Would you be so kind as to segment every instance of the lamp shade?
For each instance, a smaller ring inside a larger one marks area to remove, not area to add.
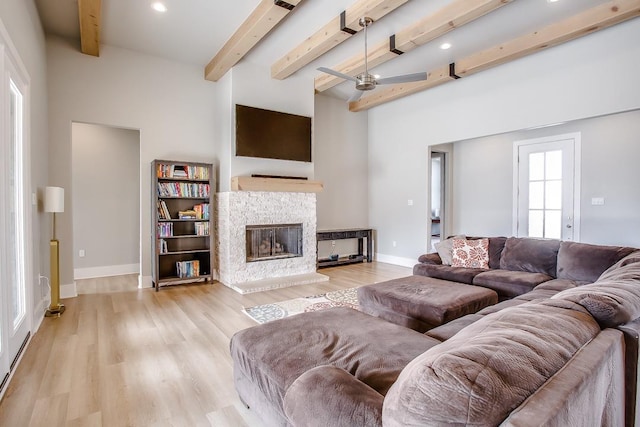
[[[45,212],[52,212],[57,213],[64,212],[64,189],[60,187],[46,187],[45,192],[44,204],[44,208]]]

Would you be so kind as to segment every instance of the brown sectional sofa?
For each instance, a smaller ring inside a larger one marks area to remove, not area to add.
[[[230,342],[236,388],[241,399],[262,417],[266,425],[324,426],[467,425],[554,425],[635,425],[640,315],[640,250],[531,239],[490,238],[490,270],[464,269],[442,265],[436,254],[422,256],[413,273],[489,288],[497,292],[501,302],[422,333],[346,308],[332,309],[283,319],[237,332]],[[514,279],[515,287],[509,288],[508,279]]]

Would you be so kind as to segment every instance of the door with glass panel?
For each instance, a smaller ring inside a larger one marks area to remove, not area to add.
[[[514,149],[515,159],[514,235],[522,236],[568,240],[578,240],[579,226],[579,171],[575,153],[579,151],[579,133],[540,139],[516,142]]]
[[[3,237],[1,243],[2,255],[0,259],[0,311],[2,315],[0,329],[0,357],[4,366],[0,375],[0,381],[4,378],[6,365],[14,362],[29,334],[30,323],[27,300],[26,259],[25,239],[27,214],[26,210],[24,156],[24,85],[8,71],[3,79],[2,102],[2,131],[0,135],[2,158],[0,162],[0,197],[3,207],[0,214],[0,230]]]

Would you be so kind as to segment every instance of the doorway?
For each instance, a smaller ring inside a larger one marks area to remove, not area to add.
[[[579,241],[580,171],[579,167],[580,133],[574,133],[537,139],[514,142],[514,236],[531,237]]]
[[[452,151],[452,144],[441,144],[430,148],[428,161],[429,165],[429,192],[428,196],[429,204],[427,214],[427,251],[431,252],[435,250],[435,244],[446,238],[450,234],[449,198],[450,186],[449,186],[451,170],[449,166],[451,161]]]
[[[141,245],[140,148],[140,131],[103,125],[73,122],[72,127],[72,200],[74,280],[132,274],[140,274]]]

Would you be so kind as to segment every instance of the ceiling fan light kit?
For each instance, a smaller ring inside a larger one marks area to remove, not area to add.
[[[411,74],[402,75],[385,78],[380,78],[369,73],[367,55],[368,46],[367,29],[374,21],[369,17],[365,16],[359,19],[359,24],[364,30],[364,61],[365,71],[354,77],[345,74],[325,67],[318,67],[319,71],[339,77],[343,79],[355,82],[355,88],[357,91],[347,102],[353,102],[359,99],[362,95],[364,91],[369,91],[375,89],[377,85],[386,84],[394,84],[427,80],[428,73],[424,72]],[[342,30],[349,33],[354,30],[344,27],[344,12],[341,16],[341,24]],[[392,35],[391,44],[393,45],[395,41]],[[398,51],[398,55],[404,52]]]

